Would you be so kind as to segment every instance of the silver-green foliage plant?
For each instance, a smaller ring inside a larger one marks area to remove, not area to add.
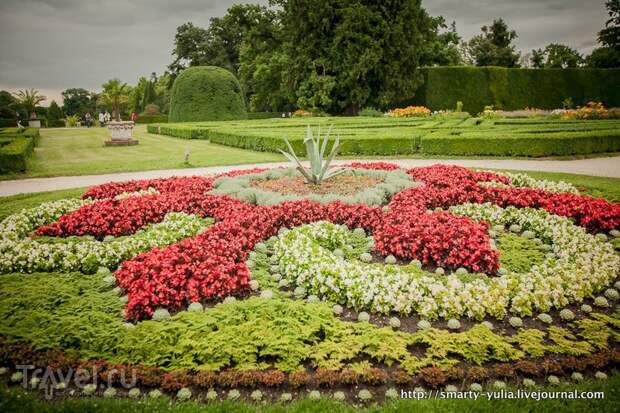
[[[322,138],[319,126],[316,138],[308,124],[306,136],[304,143],[306,147],[306,154],[310,164],[310,169],[304,167],[299,159],[296,155],[294,150],[287,138],[283,138],[290,152],[280,151],[283,155],[292,162],[304,177],[308,183],[315,184],[319,184],[324,180],[334,177],[344,172],[344,169],[338,169],[330,170],[330,165],[338,151],[340,144],[340,139],[338,135],[327,158],[323,159],[326,153],[332,127],[330,127],[326,135]]]

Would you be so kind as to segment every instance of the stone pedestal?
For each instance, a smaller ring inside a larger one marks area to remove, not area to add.
[[[132,137],[133,132],[134,122],[130,121],[113,121],[108,123],[107,127],[110,132],[111,139],[104,142],[106,146],[126,146],[137,145],[139,142]]]
[[[30,119],[28,122],[28,126],[32,128],[40,128],[41,126],[41,121],[38,119]]]

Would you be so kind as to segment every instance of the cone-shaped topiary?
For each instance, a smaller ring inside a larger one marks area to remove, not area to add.
[[[239,82],[233,74],[225,69],[213,66],[195,66],[183,70],[175,80],[171,92],[169,122],[176,122],[247,119],[247,114],[244,99]]]

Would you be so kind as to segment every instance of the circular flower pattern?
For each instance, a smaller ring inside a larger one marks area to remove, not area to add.
[[[236,171],[218,176],[162,179],[106,184],[89,189],[80,200],[59,201],[13,215],[1,222],[0,272],[71,271],[95,272],[100,266],[116,269],[114,276],[126,301],[125,315],[130,321],[187,308],[190,304],[246,294],[260,288],[250,274],[256,264],[249,253],[264,250],[266,242],[273,246],[271,269],[276,272],[281,287],[296,289],[300,298],[311,297],[374,312],[418,313],[423,319],[468,317],[480,319],[488,315],[502,319],[508,312],[522,317],[576,303],[600,293],[595,304],[604,308],[617,295],[603,291],[617,279],[620,260],[604,233],[615,234],[620,226],[620,205],[579,195],[573,186],[530,179],[527,175],[478,172],[459,167],[441,165],[403,170],[387,163],[350,164],[355,172],[361,169],[399,178],[394,183],[395,193],[383,190],[382,200],[364,203],[301,199],[256,205],[214,192],[217,182],[231,182],[237,177],[274,173],[261,170]],[[503,268],[496,239],[510,230],[547,250],[539,262],[522,272]],[[273,296],[273,291],[265,290],[260,293],[266,298]]]

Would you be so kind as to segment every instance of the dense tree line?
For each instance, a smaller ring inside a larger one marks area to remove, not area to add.
[[[551,68],[587,67],[619,67],[618,50],[619,0],[609,0],[606,4],[610,17],[598,38],[602,46],[586,57],[567,45],[553,43],[522,56],[514,44],[518,34],[501,18],[481,28],[481,34],[465,42],[459,36],[454,23],[448,26],[443,17],[430,17],[421,6],[420,0],[378,2],[366,0],[271,0],[269,6],[251,5],[236,5],[230,8],[225,16],[212,19],[208,28],[200,28],[189,22],[179,27],[175,37],[172,62],[168,68],[173,79],[183,68],[196,65],[214,65],[228,69],[239,78],[251,110],[258,111],[290,110],[297,107],[317,112],[356,114],[361,107],[371,106],[382,108],[411,97],[421,81],[416,69],[422,66],[470,64],[480,66]]]
[[[461,65],[545,68],[591,67],[596,68],[620,67],[620,0],[607,0],[605,4],[609,17],[597,38],[600,45],[586,57],[568,45],[553,43],[522,55],[514,44],[519,35],[501,18],[481,27],[481,33],[466,41],[459,36],[454,22],[448,24],[442,16],[432,17],[421,7],[421,0],[394,0],[378,2],[370,0],[270,0],[269,6],[249,4],[231,6],[223,17],[213,17],[206,29],[188,22],[178,27],[174,40],[173,61],[162,76],[139,77],[136,85],[123,87],[122,113],[155,114],[168,112],[170,89],[176,76],[187,66],[212,65],[224,68],[236,75],[240,82],[250,111],[288,111],[300,108],[317,112],[356,114],[363,107],[385,108],[411,98],[421,82],[418,67]],[[111,110],[110,103],[97,94],[81,88],[71,88],[62,93],[64,103],[62,108],[54,103],[53,117],[93,114],[102,109]],[[20,109],[13,96],[7,92],[0,94],[0,117],[14,116]]]

